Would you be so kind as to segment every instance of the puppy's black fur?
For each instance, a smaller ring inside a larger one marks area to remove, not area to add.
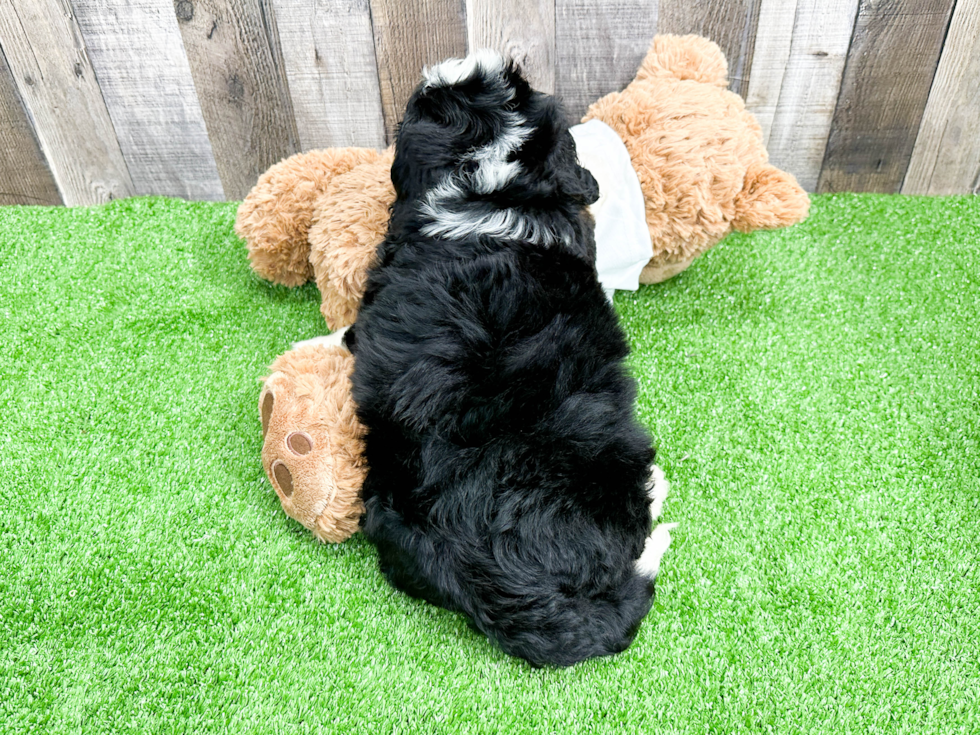
[[[377,547],[382,571],[396,588],[465,615],[504,650],[537,665],[561,666],[626,649],[650,606],[654,582],[633,569],[652,526],[645,487],[654,455],[649,437],[633,416],[634,384],[623,365],[628,348],[615,314],[597,282],[593,233],[585,206],[599,196],[594,178],[579,165],[561,108],[553,98],[533,91],[515,67],[488,63],[446,83],[425,83],[413,94],[398,135],[392,177],[397,193],[388,231],[347,344],[354,353],[353,394],[366,430],[365,534]],[[456,228],[455,234],[431,234],[443,220]]]

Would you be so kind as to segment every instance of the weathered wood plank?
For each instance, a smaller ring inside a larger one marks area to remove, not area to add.
[[[760,7],[749,81],[745,95],[746,106],[758,120],[762,129],[764,142],[767,146],[782,84],[792,45],[793,31],[796,14],[797,0],[762,0]]]
[[[838,94],[846,56],[857,11],[858,0],[797,0],[790,49],[784,69],[778,80],[779,92],[767,143],[772,164],[793,173],[805,190],[814,191],[817,185]],[[757,39],[757,45],[765,38],[764,34]],[[767,83],[776,83],[770,77]]]
[[[393,142],[396,129],[408,100],[420,80],[423,67],[435,64],[448,58],[460,58],[466,55],[466,30],[462,0],[371,0],[371,8],[387,142]]]
[[[959,0],[956,4],[944,47],[920,127],[902,190],[906,194],[935,194],[980,193],[980,3],[975,0]]]
[[[954,2],[950,0],[861,0],[818,185],[819,192],[847,191],[896,193],[901,189],[939,58]]]
[[[55,205],[63,203],[57,187],[23,106],[2,50],[0,50],[0,205],[20,204]]]
[[[304,150],[336,146],[382,147],[385,143],[384,124],[369,0],[273,0],[287,77],[301,145]]]
[[[174,14],[172,0],[72,0],[80,29],[137,194],[174,196],[189,199],[222,200],[224,196]]]
[[[35,130],[64,202],[70,205],[95,204],[134,194],[134,189],[93,70],[81,39],[79,28],[69,8],[58,0],[38,0],[28,3],[0,0],[0,43],[21,97],[35,125]]]
[[[728,60],[729,89],[743,97],[747,92],[755,44],[761,0],[660,0],[657,32],[683,35],[693,33],[706,37],[718,44]]]
[[[225,196],[231,200],[243,199],[261,174],[273,164],[299,150],[299,142],[284,70],[275,19],[268,0],[175,0],[174,7]]]
[[[577,122],[592,102],[609,93],[623,89],[633,78],[652,41],[657,28],[657,0],[556,0],[556,92],[563,100],[570,117]]]
[[[555,90],[555,2],[546,0],[466,0],[467,37],[469,49],[491,48],[516,61],[524,71],[534,88],[552,94]]]

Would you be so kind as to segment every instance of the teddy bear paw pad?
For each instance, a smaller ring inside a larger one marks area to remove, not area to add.
[[[273,414],[275,400],[272,391],[268,391],[263,397],[260,412],[263,438],[267,437],[269,425]]]
[[[287,466],[280,460],[276,460],[272,466],[272,472],[275,482],[275,486],[282,494],[288,498],[292,496],[293,492],[293,484],[292,475]]]
[[[313,440],[308,433],[296,431],[289,434],[286,439],[286,445],[290,451],[299,456],[304,456],[308,454],[313,450],[314,444]]]

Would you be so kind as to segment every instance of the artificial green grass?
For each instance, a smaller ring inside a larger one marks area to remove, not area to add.
[[[0,208],[0,448],[0,732],[313,732],[404,733],[582,732],[973,733],[980,731],[980,456],[980,198],[913,198],[838,194],[816,198],[809,221],[789,230],[732,237],[671,282],[617,296],[641,389],[639,413],[655,437],[672,489],[664,519],[681,523],[662,565],[655,607],[628,652],[563,670],[534,670],[496,650],[455,615],[409,599],[385,585],[371,547],[359,536],[339,546],[323,545],[283,514],[261,468],[257,377],[292,341],[323,333],[316,289],[272,287],[252,275],[232,227],[236,205],[139,198],[87,209]]]

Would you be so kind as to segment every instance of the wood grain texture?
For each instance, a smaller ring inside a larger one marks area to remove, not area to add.
[[[590,104],[608,93],[621,90],[632,80],[651,43],[657,29],[657,0],[556,0],[556,92],[562,99],[570,118],[576,123],[583,115]]]
[[[772,164],[793,173],[803,188],[810,192],[816,189],[836,104],[847,52],[858,7],[858,0],[797,0],[789,49],[783,71],[764,76],[768,86],[765,95],[753,94],[753,82],[750,76],[749,97],[755,103],[763,95],[767,100],[777,99],[769,129],[767,144]],[[757,45],[767,43],[768,33],[761,21],[773,13],[764,3],[760,11],[760,21]]]
[[[93,70],[82,41],[78,26],[69,6],[62,0],[34,0],[30,3],[0,0],[0,43],[21,98],[34,124],[34,128],[64,202],[70,205],[96,204],[131,195],[135,192]]]
[[[764,142],[767,146],[782,84],[792,45],[797,0],[762,0],[760,9],[748,86],[745,95],[746,106],[758,120],[762,129]]]
[[[369,0],[273,0],[287,77],[301,145],[304,150],[336,146],[382,147],[385,143],[384,124]]]
[[[844,191],[898,193],[903,182],[937,65],[953,7],[953,0],[861,0],[818,185],[819,192]]]
[[[242,199],[255,184],[260,174],[277,162],[299,150],[299,140],[286,80],[274,14],[268,0],[174,0],[174,7],[225,196],[229,200]]]
[[[466,0],[467,39],[469,51],[489,47],[518,62],[534,88],[553,95],[555,89],[555,2],[546,0]]]
[[[2,50],[0,50],[0,205],[24,204],[41,205],[54,205],[63,203],[52,175],[33,131]]]
[[[660,0],[657,32],[682,35],[693,33],[706,37],[718,44],[728,60],[730,90],[744,97],[748,89],[761,3],[762,0]]]
[[[957,0],[942,54],[919,130],[902,190],[906,194],[945,194],[980,193],[980,0]]]
[[[371,0],[371,5],[378,70],[387,141],[393,142],[396,129],[408,100],[420,80],[423,67],[435,64],[448,58],[460,58],[466,56],[466,33],[463,0]]]
[[[137,195],[166,195],[189,199],[222,200],[224,196],[174,14],[172,0],[71,0],[80,28]]]

